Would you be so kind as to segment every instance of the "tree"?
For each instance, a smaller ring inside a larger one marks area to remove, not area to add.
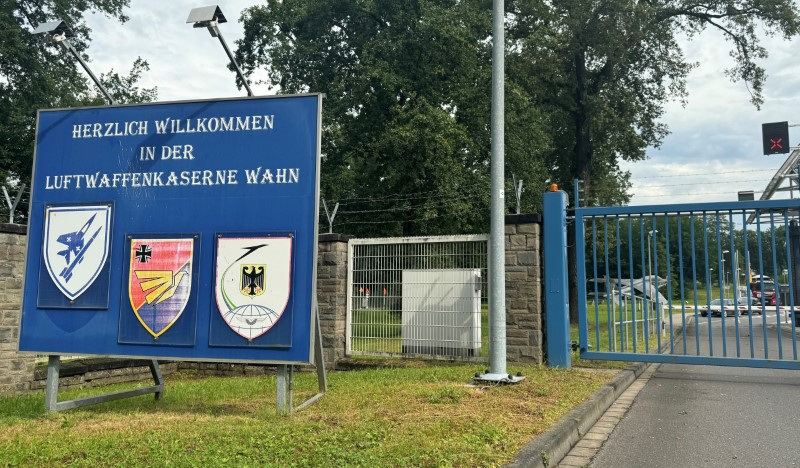
[[[509,34],[514,44],[516,67],[527,71],[530,93],[547,90],[536,102],[551,119],[549,127],[554,135],[552,153],[546,155],[550,173],[570,191],[572,178],[582,180],[582,204],[617,204],[628,200],[629,174],[619,169],[620,159],[632,161],[644,159],[646,147],[659,147],[669,129],[659,121],[669,100],[686,100],[686,78],[694,65],[686,61],[678,42],[680,36],[692,37],[709,27],[718,30],[731,42],[733,65],[727,72],[730,79],[743,81],[750,87],[753,105],[760,106],[765,73],[757,61],[768,57],[756,34],[758,24],[764,25],[766,34],[783,34],[787,39],[799,33],[797,6],[790,0],[718,0],[695,2],[672,0],[661,2],[626,0],[560,0],[553,2],[512,1]],[[571,319],[577,321],[576,275],[574,249],[570,249]],[[570,231],[569,245],[574,245],[574,232]]]
[[[249,8],[243,15],[246,36],[238,43],[237,57],[248,74],[261,67],[267,68],[272,85],[287,93],[312,91],[325,93],[322,188],[324,199],[342,201],[337,217],[346,232],[365,235],[401,235],[471,232],[484,232],[488,229],[489,141],[491,70],[491,5],[490,1],[422,0],[399,2],[392,0],[267,0],[266,5]],[[509,77],[507,83],[506,169],[531,185],[541,184],[547,176],[540,156],[549,143],[542,115],[522,87]],[[525,207],[532,210],[535,201],[530,197]]]
[[[127,20],[122,9],[128,5],[128,0],[85,0],[78,2],[57,0],[29,1],[0,0],[5,15],[0,15],[0,27],[4,33],[0,43],[0,181],[5,184],[15,185],[21,183],[29,184],[32,165],[36,113],[37,109],[71,107],[102,104],[106,102],[76,63],[74,58],[55,43],[46,41],[40,36],[35,36],[30,32],[38,25],[46,21],[63,20],[75,31],[76,37],[69,40],[79,53],[84,53],[88,45],[90,31],[83,19],[84,15],[93,12],[100,13],[122,22]],[[113,96],[121,102],[133,102],[154,100],[156,89],[139,89],[135,85],[148,66],[144,60],[138,58],[127,76],[112,71],[100,76]]]
[[[562,0],[554,2],[511,1],[509,35],[519,53],[513,59],[521,61],[529,76],[536,77],[529,91],[546,90],[537,102],[552,119],[551,129],[555,132],[553,154],[548,158],[553,175],[566,184],[576,177],[583,181],[587,201],[609,203],[624,201],[628,175],[619,171],[618,160],[644,160],[646,147],[658,147],[669,130],[659,121],[668,100],[686,100],[686,76],[695,65],[687,62],[677,40],[681,37],[691,38],[708,28],[717,29],[731,43],[733,64],[726,74],[731,79],[744,81],[751,91],[752,101],[757,107],[761,103],[765,71],[757,62],[767,57],[767,52],[760,44],[756,26],[763,25],[765,35],[780,34],[788,39],[800,33],[797,6],[791,0],[725,0],[702,2],[675,0],[660,2],[625,0]]]

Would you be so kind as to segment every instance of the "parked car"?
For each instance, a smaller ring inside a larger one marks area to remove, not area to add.
[[[757,314],[762,315],[763,311],[760,300],[756,300],[751,296],[743,296],[736,299],[739,312],[739,315],[748,315],[751,310],[753,314]]]
[[[762,289],[762,282],[760,281],[754,281],[750,283],[750,288],[753,299],[760,304],[761,303],[762,295],[764,296],[765,305],[776,305],[776,292],[775,283],[772,281],[763,281],[763,292]]]
[[[723,309],[728,317],[734,315],[735,310],[734,303],[733,299],[725,299],[723,304],[723,300],[719,299],[715,299],[710,302],[710,308],[706,305],[698,308],[702,317],[707,317],[709,313],[713,316],[721,316]]]

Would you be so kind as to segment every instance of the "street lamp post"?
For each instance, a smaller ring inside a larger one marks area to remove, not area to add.
[[[212,37],[218,38],[236,72],[247,92],[247,96],[254,96],[248,82],[230,50],[219,29],[218,24],[228,22],[218,5],[210,5],[212,6],[201,7],[192,9],[187,19],[186,23],[192,23],[194,28],[207,28]]]
[[[483,374],[476,373],[474,380],[479,382],[516,384],[525,378],[520,375],[515,376],[507,373],[506,337],[505,264],[505,226],[504,177],[505,163],[504,130],[505,114],[504,99],[505,11],[505,0],[492,0],[492,89],[490,129],[491,136],[490,175],[491,173],[490,196],[489,281],[490,289],[489,328],[489,369]]]
[[[648,245],[648,276],[652,276],[651,250],[651,246],[650,241],[651,237],[658,233],[660,231],[656,230],[649,230],[647,239]]]
[[[658,230],[649,230],[647,238],[648,248],[648,277],[652,278],[652,273],[651,252],[651,247],[650,240],[653,236],[659,232]],[[651,306],[655,307],[655,302],[653,301]],[[658,294],[658,292],[656,289],[655,293]],[[644,281],[643,286],[644,288]]]
[[[116,104],[109,92],[105,88],[80,55],[70,43],[68,38],[75,37],[75,33],[68,27],[64,21],[57,21],[47,22],[39,25],[31,32],[34,34],[48,34],[53,41],[59,44],[76,58],[85,71],[90,77],[111,105]]]
[[[723,250],[722,254],[722,273],[721,277],[723,294],[725,294],[726,290],[726,286],[727,282],[726,278],[727,274],[727,270],[725,268],[725,254],[727,254],[731,252],[728,250]]]

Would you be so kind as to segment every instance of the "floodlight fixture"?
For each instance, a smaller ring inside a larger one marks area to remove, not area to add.
[[[191,10],[186,22],[189,23],[193,23],[193,28],[199,28],[206,27],[213,38],[219,36],[218,24],[228,22],[218,5],[212,5],[210,6],[195,8]]]
[[[242,83],[247,91],[248,96],[254,96],[248,82],[230,50],[218,27],[218,24],[228,22],[218,5],[212,5],[210,6],[195,8],[191,10],[185,23],[192,23],[194,28],[207,28],[212,37],[218,38]]]
[[[68,38],[75,37],[75,34],[64,21],[57,20],[57,21],[48,22],[39,24],[32,32],[34,34],[49,34],[53,40],[57,41],[64,40],[61,38]]]
[[[47,35],[49,39],[59,44],[63,47],[75,57],[111,105],[115,104],[114,100],[77,51],[70,43],[68,39],[76,36],[74,32],[64,21],[58,20],[39,24],[32,32],[34,34],[40,34]]]

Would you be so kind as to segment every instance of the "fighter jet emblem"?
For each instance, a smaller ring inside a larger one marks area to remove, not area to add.
[[[67,282],[72,278],[74,268],[83,261],[85,253],[102,229],[102,227],[97,229],[87,242],[84,242],[84,237],[86,233],[92,225],[97,215],[93,214],[80,230],[60,235],[56,240],[67,248],[56,253],[65,257],[66,265],[59,275]],[[71,254],[75,254],[74,262],[70,263]]]
[[[76,206],[48,207],[46,212],[44,248],[45,265],[51,278],[56,285],[70,300],[74,300],[90,286],[98,276],[108,257],[110,232],[111,206]]]

